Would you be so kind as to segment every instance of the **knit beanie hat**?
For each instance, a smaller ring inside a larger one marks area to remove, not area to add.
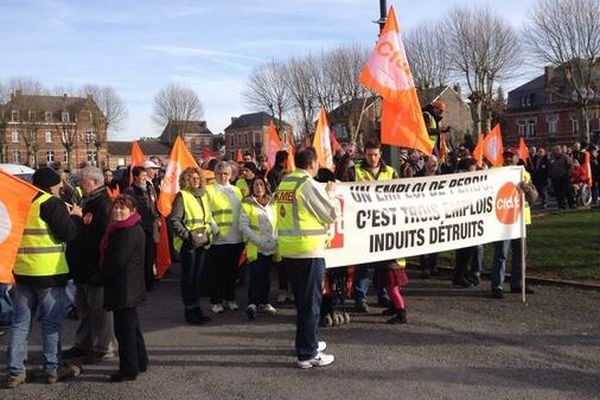
[[[56,171],[49,167],[42,167],[36,170],[32,176],[32,183],[39,188],[44,190],[49,191],[50,187],[54,186],[60,183],[61,179],[59,175]]]
[[[251,171],[256,175],[259,173],[258,169],[255,163],[253,162],[246,162],[245,164],[244,162],[243,168],[247,169]]]

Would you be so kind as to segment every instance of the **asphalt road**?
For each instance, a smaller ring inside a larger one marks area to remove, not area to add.
[[[141,319],[150,358],[149,370],[136,381],[116,384],[108,382],[108,374],[116,369],[116,360],[85,367],[83,375],[71,381],[50,385],[33,382],[12,390],[0,389],[0,400],[53,399],[344,399],[600,399],[600,292],[552,286],[535,286],[536,294],[529,296],[527,305],[520,302],[520,296],[508,294],[504,301],[488,298],[489,282],[468,290],[452,289],[448,281],[414,279],[406,289],[409,325],[400,326],[385,325],[385,318],[375,314],[382,310],[373,308],[370,315],[354,315],[351,324],[342,327],[322,329],[321,333],[336,361],[331,367],[300,370],[295,368],[292,345],[295,330],[293,308],[281,308],[277,316],[262,316],[250,323],[242,311],[215,316],[210,324],[202,327],[185,325],[179,295],[176,269],[150,296],[147,305],[141,308]],[[37,364],[40,357],[39,325],[36,321],[30,344],[30,359]],[[65,349],[72,344],[76,323],[68,320],[64,336]],[[6,365],[6,337],[0,337],[0,363]],[[239,299],[246,298],[243,287],[239,293]]]

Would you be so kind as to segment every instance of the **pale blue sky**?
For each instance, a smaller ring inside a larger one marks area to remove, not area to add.
[[[34,77],[48,86],[78,87],[88,82],[113,86],[127,104],[130,113],[122,131],[111,135],[111,141],[158,135],[160,131],[151,121],[153,95],[172,80],[190,86],[200,95],[209,129],[218,134],[229,124],[231,116],[254,111],[243,103],[240,94],[253,67],[272,59],[283,60],[343,44],[374,44],[378,28],[372,21],[379,17],[379,0],[138,0],[0,0],[0,35],[3,39],[3,60],[0,64],[0,82],[13,77]],[[487,5],[505,17],[518,28],[535,0],[387,0],[395,6],[401,28],[405,31],[422,21],[441,16],[455,5],[476,4]]]

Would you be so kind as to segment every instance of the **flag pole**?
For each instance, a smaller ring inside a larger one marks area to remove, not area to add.
[[[526,234],[525,211],[525,197],[523,192],[521,190],[521,205],[522,209],[521,216],[521,251],[520,258],[521,256],[522,274],[522,280],[521,284],[522,290],[522,302],[526,304],[526,253],[525,249],[526,243]],[[524,182],[524,168],[525,167],[521,166],[521,182]]]

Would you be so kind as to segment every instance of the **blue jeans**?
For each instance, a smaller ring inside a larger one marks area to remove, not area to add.
[[[521,238],[515,239],[496,242],[495,245],[493,263],[491,287],[492,291],[502,291],[506,267],[506,261],[508,256],[508,252],[512,249],[512,264],[510,284],[512,290],[517,289],[521,286],[522,267],[523,267],[521,260]]]
[[[273,264],[273,255],[264,255],[259,253],[258,258],[248,265],[250,274],[248,293],[248,304],[253,304],[257,305],[270,303],[269,297],[270,287],[270,271]]]
[[[192,308],[200,305],[201,289],[201,279],[205,256],[205,250],[201,248],[193,249],[188,243],[184,243],[180,251],[181,266],[182,270],[181,279],[181,294],[185,308]]]
[[[0,327],[8,326],[11,324],[12,314],[12,302],[11,297],[9,292],[10,288],[10,285],[4,283],[0,283]]]
[[[27,357],[27,341],[33,317],[39,305],[42,327],[43,341],[42,345],[43,349],[43,370],[47,373],[54,373],[57,369],[60,359],[60,341],[63,318],[63,300],[65,293],[64,287],[35,287],[16,284],[13,299],[13,315],[8,344],[8,370],[10,374],[17,375],[25,372],[24,362]]]
[[[365,302],[369,286],[368,270],[368,266],[357,266],[355,269],[353,289],[354,297],[356,303],[361,303]]]
[[[471,260],[471,273],[475,276],[479,278],[481,276],[481,272],[483,269],[484,249],[484,245],[480,244],[482,245],[479,245],[475,246],[476,249],[472,259]]]
[[[321,296],[321,287],[323,280],[325,269],[325,260],[322,258],[298,259],[284,258],[283,261],[285,265],[295,298],[295,302],[297,311],[296,324],[296,340],[295,344],[298,360],[303,361],[311,359],[317,355],[318,341],[318,329],[320,316]]]

